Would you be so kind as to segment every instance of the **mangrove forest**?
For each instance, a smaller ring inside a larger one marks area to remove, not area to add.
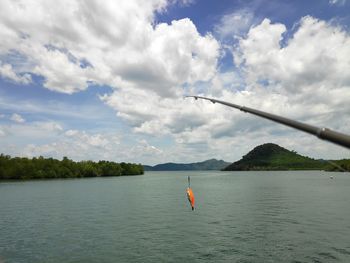
[[[0,180],[7,180],[42,179],[65,178],[101,177],[131,175],[139,175],[144,173],[143,166],[140,164],[126,163],[123,162],[119,163],[108,161],[100,161],[96,162],[92,161],[82,161],[76,162],[65,157],[61,160],[50,158],[45,158],[41,156],[37,158],[13,157],[8,155],[0,154]]]

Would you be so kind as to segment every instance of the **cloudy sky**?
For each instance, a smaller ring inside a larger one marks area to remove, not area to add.
[[[259,144],[271,142],[315,158],[350,158],[350,151],[300,132],[211,102],[182,98],[188,94],[207,96],[255,108],[350,134],[350,1],[344,0],[279,0],[223,0],[219,1],[205,0],[86,0],[0,0],[0,152],[14,156],[40,156],[59,158],[66,156],[75,160],[110,160],[154,164],[166,162],[192,162],[215,158],[233,162]]]

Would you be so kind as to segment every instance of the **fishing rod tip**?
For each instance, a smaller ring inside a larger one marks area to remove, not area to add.
[[[185,94],[184,99],[189,98],[194,98],[196,101],[198,98],[199,97],[192,95],[186,95]]]

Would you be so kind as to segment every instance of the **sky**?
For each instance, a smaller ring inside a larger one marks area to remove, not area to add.
[[[307,1],[267,0],[150,0],[92,1],[64,0],[0,0],[0,152],[13,156],[67,158],[75,160],[109,160],[119,162],[132,162],[152,165],[167,162],[195,162],[214,158],[232,162],[239,159],[257,145],[271,142],[314,158],[333,159],[350,158],[349,150],[284,126],[220,105],[188,98],[184,100],[184,95],[198,95],[210,97],[258,109],[304,122],[350,134],[350,0],[311,0]]]

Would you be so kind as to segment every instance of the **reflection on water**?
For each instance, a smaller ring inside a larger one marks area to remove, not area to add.
[[[350,262],[350,212],[348,200],[350,200],[350,173],[333,173],[334,179],[329,179],[329,173],[316,172],[211,172],[148,172],[144,176],[66,180],[12,182],[0,183],[0,262],[181,262]],[[196,197],[196,211],[191,211],[186,198],[187,176],[191,175],[191,184]]]

